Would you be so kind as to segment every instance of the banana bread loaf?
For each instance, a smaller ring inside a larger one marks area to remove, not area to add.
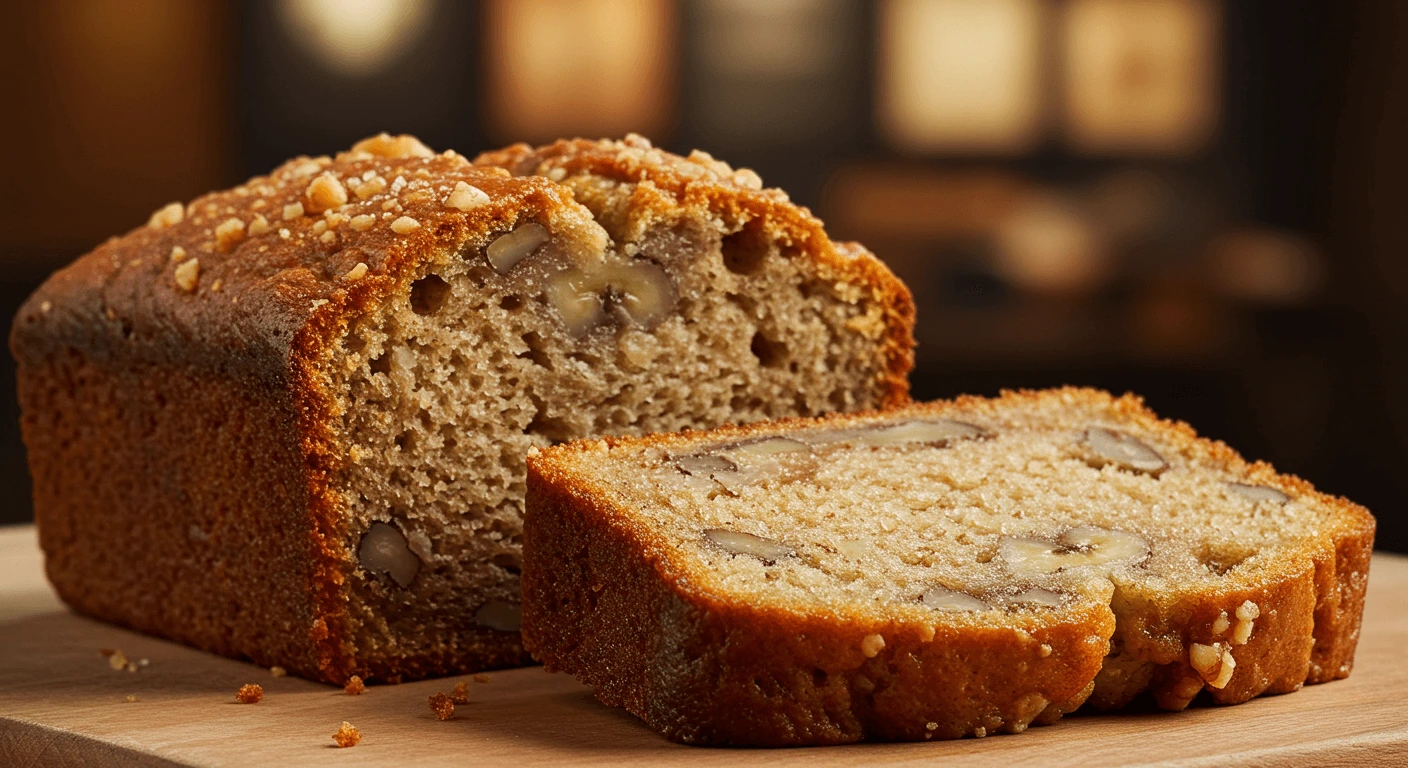
[[[523,636],[534,657],[593,686],[604,703],[623,706],[672,739],[690,743],[774,746],[983,736],[1052,722],[1078,707],[1118,709],[1142,694],[1166,709],[1183,709],[1199,695],[1222,705],[1348,676],[1357,642],[1375,524],[1366,510],[1197,435],[1186,425],[1160,420],[1131,395],[1116,399],[1096,390],[1064,389],[917,405],[887,413],[798,420],[675,435],[581,441],[530,454],[523,573]]]
[[[341,685],[350,675],[392,680],[526,663],[517,630],[525,452],[587,435],[638,433],[893,405],[906,401],[914,306],[905,287],[859,245],[831,243],[818,221],[747,171],[736,171],[700,153],[687,160],[662,153],[641,139],[582,144],[583,169],[515,177],[506,169],[431,150],[412,138],[381,135],[333,158],[301,158],[230,190],[161,208],[147,225],[109,241],[50,278],[20,309],[11,331],[37,519],[48,575],[63,599],[83,613],[221,653]],[[573,198],[611,202],[593,211]]]

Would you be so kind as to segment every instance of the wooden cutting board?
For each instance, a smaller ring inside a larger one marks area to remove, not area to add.
[[[802,766],[941,763],[968,766],[1328,766],[1408,766],[1408,558],[1380,554],[1373,562],[1368,605],[1354,673],[1349,679],[1227,708],[1196,708],[1184,712],[1078,716],[1019,735],[941,742],[779,750],[707,749],[674,745],[654,734],[624,711],[603,707],[573,679],[534,668],[491,673],[489,682],[470,682],[472,702],[459,707],[453,720],[437,721],[427,705],[428,696],[469,677],[370,688],[360,696],[295,678],[273,678],[267,670],[143,636],[71,614],[62,607],[43,580],[33,527],[0,529],[0,766],[65,765],[514,765],[731,765]],[[352,749],[337,749],[329,737],[345,719],[362,731],[363,741]],[[137,672],[115,671],[99,649],[121,649],[128,658],[151,660]],[[255,706],[236,703],[235,690],[250,682],[262,684],[266,698]]]

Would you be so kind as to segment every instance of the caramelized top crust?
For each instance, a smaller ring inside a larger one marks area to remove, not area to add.
[[[806,208],[792,204],[783,189],[764,188],[760,177],[750,169],[735,169],[698,149],[685,158],[654,147],[644,138],[631,133],[623,141],[571,139],[535,148],[523,143],[477,156],[475,164],[503,168],[520,177],[536,175],[571,185],[574,177],[589,176],[636,185],[626,217],[618,218],[598,210],[598,218],[619,243],[637,241],[652,222],[677,219],[683,212],[720,217],[728,221],[765,220],[768,234],[790,244],[795,252],[815,261],[823,278],[866,287],[883,312],[884,408],[909,402],[908,375],[913,366],[915,306],[909,290],[879,259],[857,242],[832,242],[820,221]]]
[[[34,361],[59,348],[73,346],[99,358],[177,362],[263,375],[286,368],[296,352],[316,359],[349,318],[420,275],[428,262],[470,242],[482,244],[526,217],[541,221],[559,236],[604,241],[604,234],[570,192],[544,178],[514,178],[500,169],[477,167],[451,150],[437,155],[412,138],[381,135],[334,157],[298,158],[232,189],[207,194],[184,206],[175,202],[154,213],[150,223],[110,240],[53,275],[21,307],[11,333],[12,352],[22,363]],[[486,194],[451,199],[461,182]]]

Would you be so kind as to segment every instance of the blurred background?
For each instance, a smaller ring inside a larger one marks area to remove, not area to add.
[[[1069,383],[1140,392],[1157,411],[1368,506],[1380,517],[1380,547],[1408,551],[1408,219],[1408,3],[1204,0],[692,0],[509,0],[475,3],[446,0],[55,0],[0,5],[0,53],[7,89],[0,173],[0,308],[7,318],[46,275],[105,239],[143,223],[153,209],[266,171],[292,155],[331,153],[379,130],[415,133],[433,147],[470,154],[508,142],[638,132],[677,152],[697,147],[758,173],[824,218],[835,237],[862,240],[910,284],[920,308],[915,395],[927,398]],[[0,523],[30,518],[28,487],[8,356],[0,373]]]

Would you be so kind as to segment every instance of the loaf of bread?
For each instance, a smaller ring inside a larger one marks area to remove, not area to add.
[[[523,637],[534,657],[593,686],[602,702],[624,707],[673,740],[696,744],[803,745],[981,736],[1051,723],[1078,707],[1117,709],[1141,697],[1176,711],[1198,698],[1228,705],[1349,675],[1358,635],[1375,524],[1366,510],[1201,437],[1186,425],[1160,420],[1135,399],[1079,388],[916,405],[884,413],[800,420],[662,436],[580,441],[530,454],[523,573]]]
[[[146,225],[102,245],[50,278],[20,309],[11,330],[38,526],[48,575],[62,598],[80,612],[213,651],[341,685],[350,676],[394,680],[526,663],[518,633],[521,526],[527,450],[593,434],[633,434],[892,405],[906,401],[914,309],[907,290],[863,247],[831,242],[817,220],[746,170],[736,171],[704,154],[676,158],[640,140],[566,143],[539,154],[520,147],[473,162],[452,152],[434,153],[413,138],[381,135],[335,157],[301,158],[232,189],[160,209]]]

